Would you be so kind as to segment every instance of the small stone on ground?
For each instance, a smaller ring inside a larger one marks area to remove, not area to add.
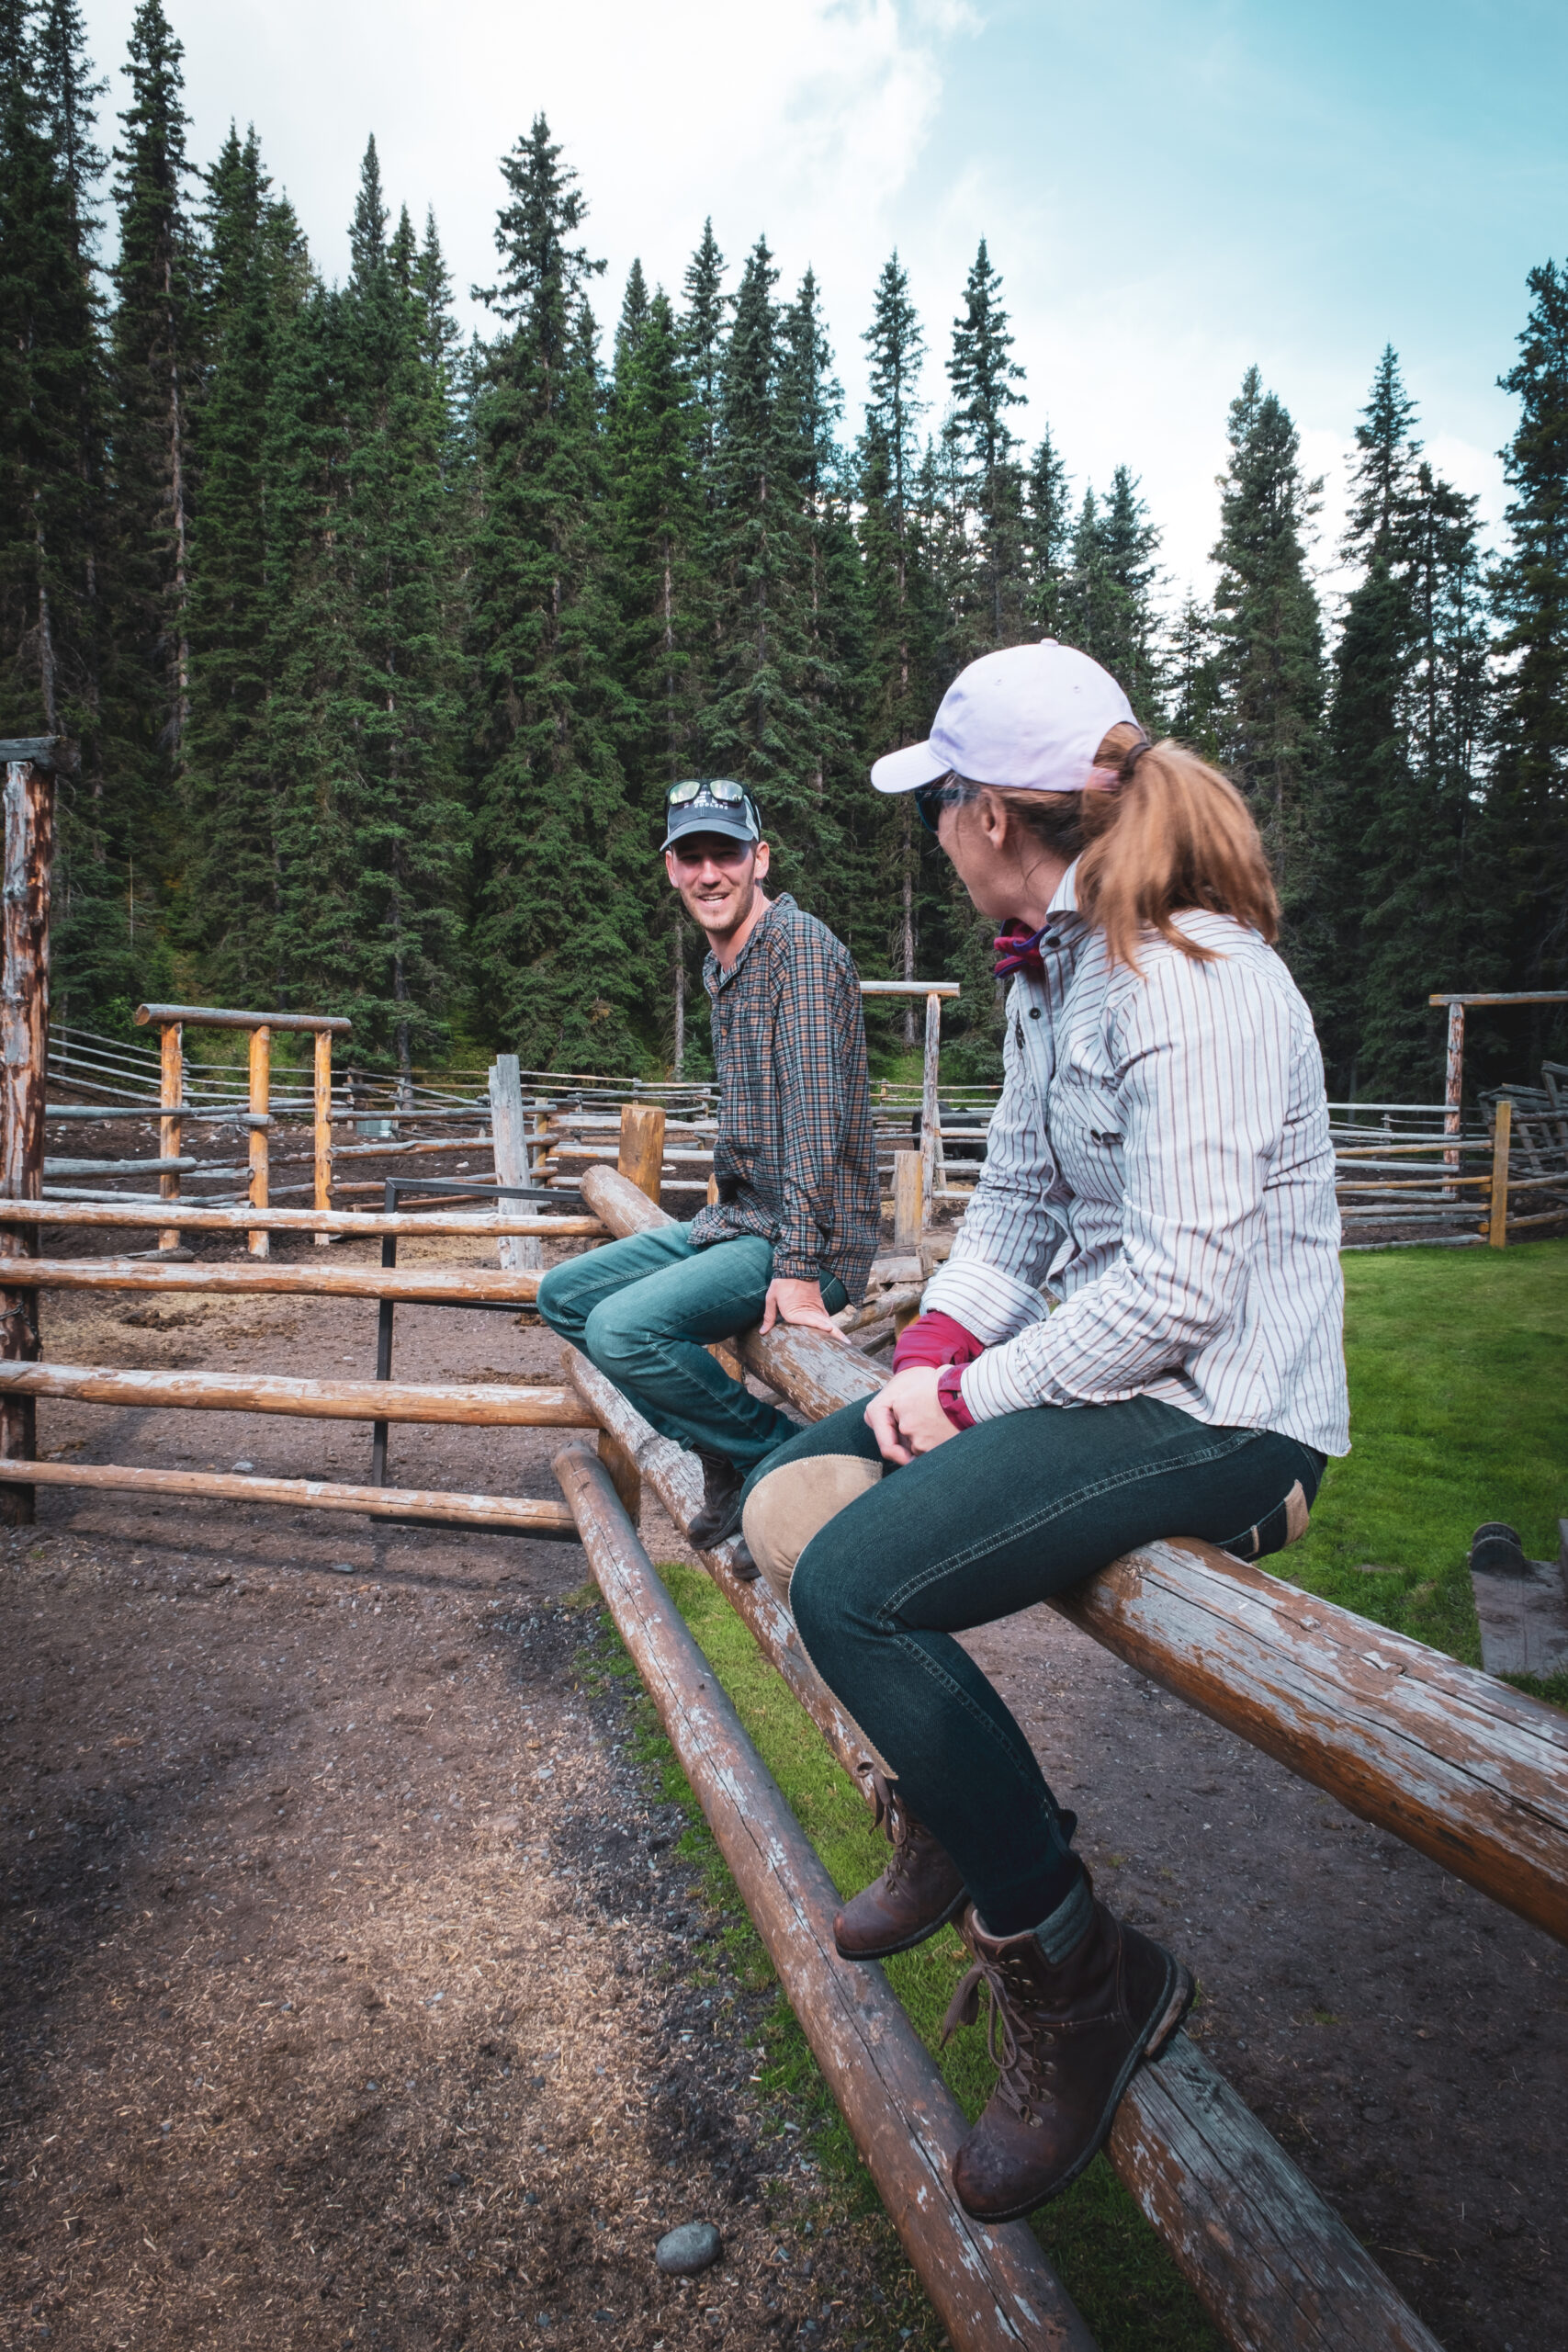
[[[654,2256],[659,2269],[669,2276],[692,2276],[717,2262],[723,2247],[719,2231],[710,2223],[694,2222],[679,2226],[664,2234],[658,2243]]]

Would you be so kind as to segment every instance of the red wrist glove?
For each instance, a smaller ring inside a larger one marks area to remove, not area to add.
[[[955,1363],[943,1370],[939,1380],[938,1400],[946,1417],[961,1431],[976,1425],[962,1396],[961,1385],[963,1367]]]
[[[953,1317],[936,1309],[921,1316],[908,1326],[897,1340],[893,1360],[895,1373],[912,1366],[939,1367],[952,1364],[963,1368],[984,1352],[984,1345]]]

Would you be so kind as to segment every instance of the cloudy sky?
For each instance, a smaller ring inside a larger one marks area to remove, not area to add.
[[[1504,504],[1498,450],[1514,413],[1495,379],[1511,364],[1531,264],[1568,256],[1568,143],[1562,133],[1568,9],[1535,0],[164,0],[185,48],[193,155],[209,160],[231,119],[254,122],[274,179],[292,197],[324,274],[342,274],[359,159],[374,131],[390,200],[434,208],[460,288],[491,276],[499,159],[543,108],[589,198],[591,249],[608,259],[600,313],[611,316],[632,256],[674,291],[706,214],[732,266],[764,232],[790,288],[809,263],[821,282],[853,428],[863,383],[861,336],[880,264],[897,244],[928,326],[927,389],[939,415],[951,324],[979,236],[988,239],[1028,376],[1027,435],[1048,416],[1078,491],[1128,462],[1162,527],[1173,591],[1205,575],[1228,401],[1253,360],[1295,414],[1310,466],[1328,478],[1319,563],[1330,570],[1348,443],[1382,345],[1399,351],[1431,456],[1495,518]],[[85,15],[112,109],[134,0],[86,0]]]

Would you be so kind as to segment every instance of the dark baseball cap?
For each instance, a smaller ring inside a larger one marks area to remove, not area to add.
[[[683,781],[671,787],[666,797],[667,832],[662,847],[668,851],[683,834],[716,833],[750,844],[761,840],[761,815],[748,787],[728,778],[706,778]]]

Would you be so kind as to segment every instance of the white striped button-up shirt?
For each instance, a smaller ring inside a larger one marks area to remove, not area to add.
[[[964,1402],[976,1421],[1037,1406],[1076,1407],[1153,1395],[1210,1425],[1269,1429],[1335,1455],[1348,1451],[1339,1220],[1321,1057],[1308,1010],[1282,961],[1253,930],[1206,910],[1177,914],[1177,926],[1221,959],[1201,964],[1154,934],[1140,944],[1141,975],[1111,963],[1103,936],[1077,916],[1074,868],[1056,891],[1040,943],[1043,979],[1021,972],[1009,994],[1004,1091],[987,1131],[987,1160],[948,1261],[927,1285],[922,1306],[949,1313],[987,1348],[961,1376]]]

